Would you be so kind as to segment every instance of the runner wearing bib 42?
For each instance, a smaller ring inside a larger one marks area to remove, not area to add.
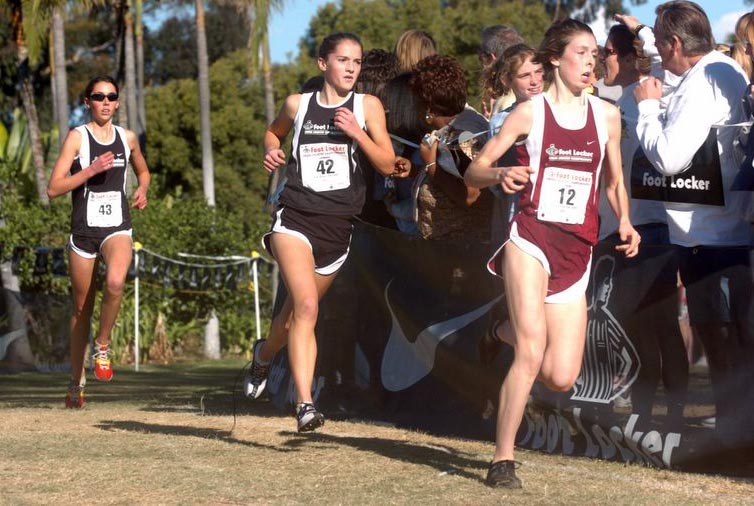
[[[348,136],[333,124],[334,113],[337,108],[344,107],[352,110],[360,126],[365,129],[363,103],[364,95],[352,92],[341,104],[324,106],[319,102],[319,92],[302,94],[295,120],[291,153],[286,172],[288,179],[280,199],[282,205],[305,211],[350,217],[360,212],[365,199],[365,184],[362,173],[355,160],[356,147]]]

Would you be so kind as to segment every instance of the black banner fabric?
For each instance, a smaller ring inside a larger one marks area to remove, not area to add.
[[[633,158],[630,182],[632,198],[668,202],[701,204],[715,206],[724,206],[724,195],[717,140],[717,129],[712,128],[705,141],[695,154],[688,169],[679,174],[672,176],[665,176],[655,169],[641,148],[637,150]]]
[[[487,244],[436,241],[411,238],[394,231],[357,223],[348,261],[322,301],[317,328],[319,354],[313,387],[315,399],[327,414],[340,411],[438,433],[494,440],[498,393],[514,352],[506,344],[491,365],[481,365],[476,346],[492,321],[505,313],[502,282],[485,270],[490,248]],[[638,259],[626,259],[614,252],[615,244],[608,241],[595,248],[587,299],[589,322],[581,376],[570,393],[553,393],[535,384],[517,439],[517,446],[562,454],[644,464],[658,467],[754,476],[752,432],[720,435],[720,428],[705,426],[715,414],[708,372],[699,365],[689,370],[678,319],[677,263],[672,247],[646,246]],[[287,411],[296,398],[284,348],[273,360],[267,390],[273,403]],[[630,398],[633,408],[617,402]]]

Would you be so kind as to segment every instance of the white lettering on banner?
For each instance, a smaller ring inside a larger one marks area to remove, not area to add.
[[[679,189],[685,189],[701,191],[708,191],[710,186],[710,180],[698,179],[693,175],[689,178],[684,178],[676,176],[670,176],[670,188]],[[662,176],[654,176],[648,172],[643,172],[642,183],[643,186],[658,187],[660,186],[667,187],[667,178]]]
[[[645,433],[635,430],[639,415],[631,414],[624,428],[614,425],[608,428],[606,433],[604,428],[594,423],[588,428],[584,427],[581,417],[581,408],[575,407],[573,411],[573,424],[557,409],[549,413],[535,412],[528,410],[524,415],[522,426],[525,432],[516,442],[517,445],[539,450],[543,449],[549,453],[553,453],[559,445],[566,456],[578,454],[590,457],[599,457],[608,460],[616,460],[646,464],[661,468],[672,468],[673,451],[681,446],[681,437],[679,433],[671,432],[664,435],[655,430]],[[576,433],[584,437],[584,444],[577,449],[573,437]]]

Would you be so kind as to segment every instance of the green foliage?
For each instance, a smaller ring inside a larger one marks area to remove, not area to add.
[[[320,8],[310,23],[310,27],[304,42],[305,56],[311,60],[315,58],[318,45],[325,36],[336,31],[349,31],[359,35],[366,50],[377,48],[393,50],[395,42],[403,31],[410,28],[426,30],[436,39],[441,53],[457,58],[466,70],[469,87],[469,104],[477,106],[479,101],[478,81],[480,69],[477,53],[482,29],[490,24],[503,23],[515,26],[530,45],[538,45],[545,30],[550,24],[550,19],[541,2],[529,2],[518,0],[492,2],[488,0],[470,0],[462,2],[446,2],[438,0],[417,0],[410,2],[397,2],[389,0],[344,0],[340,5],[329,3]],[[305,66],[301,59],[297,62],[299,67]],[[312,64],[311,76],[316,72]]]
[[[156,320],[159,313],[163,314],[168,346],[186,351],[188,344],[200,342],[210,309],[215,309],[219,318],[223,350],[248,351],[256,335],[253,293],[249,286],[205,292],[174,289],[145,279],[140,285],[140,350],[143,357],[148,357],[150,347],[154,341]],[[177,258],[180,252],[212,256],[235,255],[250,256],[253,249],[257,247],[262,228],[247,228],[238,211],[209,208],[202,198],[176,198],[169,196],[162,199],[154,199],[145,210],[133,212],[134,239],[141,242],[146,249],[169,258]],[[0,202],[0,219],[5,221],[5,226],[0,228],[1,261],[10,261],[15,246],[42,247],[63,247],[67,241],[71,209],[70,198],[53,199],[50,209],[44,209],[34,201],[27,202],[12,191],[7,191]],[[52,296],[67,297],[70,285],[68,277],[56,277],[50,273],[39,275],[33,273],[34,256],[30,251],[18,261],[18,270],[22,291],[32,294],[43,293]],[[133,340],[134,304],[133,283],[128,281],[117,324],[112,335],[114,349],[119,356],[127,351]],[[44,311],[37,306],[29,310],[35,322],[33,339],[34,351],[46,361],[54,351],[51,343],[57,342],[50,333],[61,331],[44,320]],[[271,296],[267,273],[260,275],[263,332],[267,330],[271,308]],[[99,315],[101,294],[99,290],[93,320],[95,330]],[[37,304],[49,304],[50,300],[42,299]]]
[[[268,176],[261,163],[263,155],[262,144],[265,127],[262,84],[260,80],[250,80],[247,76],[245,55],[243,51],[237,51],[218,61],[210,68],[210,92],[213,151],[216,181],[216,199],[218,208],[235,211],[248,231],[267,224],[268,217],[262,213],[266,192]],[[197,196],[202,194],[202,181],[198,92],[196,82],[192,80],[176,80],[157,89],[147,97],[147,122],[152,132],[160,132],[148,136],[147,151],[148,163],[155,177],[152,189],[159,196],[175,194],[175,189],[179,187],[182,195]]]
[[[160,85],[174,79],[192,78],[197,75],[197,52],[196,31],[193,9],[181,9],[165,20],[155,32],[146,32],[145,45],[149,48],[147,66],[148,78]],[[206,10],[205,16],[208,56],[210,65],[229,53],[245,47],[249,38],[249,24],[246,13],[232,6],[210,3],[205,4]]]

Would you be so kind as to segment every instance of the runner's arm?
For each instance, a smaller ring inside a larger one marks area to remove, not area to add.
[[[497,160],[512,147],[518,138],[528,136],[532,122],[532,110],[530,102],[525,102],[516,106],[514,110],[506,117],[498,133],[486,143],[476,158],[472,162],[464,175],[464,180],[467,186],[478,188],[484,188],[500,183],[506,193],[514,193],[523,188],[533,170],[529,167],[520,166],[502,167],[496,167]]]

